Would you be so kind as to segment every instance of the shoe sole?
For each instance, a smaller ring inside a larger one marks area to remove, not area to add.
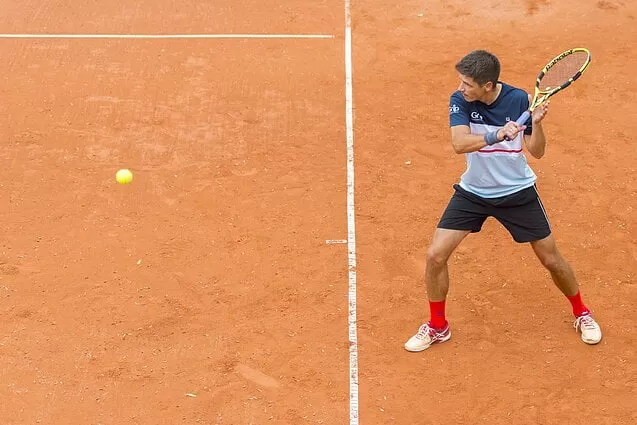
[[[601,342],[602,338],[599,338],[601,339],[594,341],[596,340],[587,340],[583,338],[581,338],[583,342],[589,345],[595,345]]]
[[[451,337],[451,331],[449,330],[448,334],[442,339],[437,340],[430,344],[422,348],[418,349],[411,349],[404,345],[405,350],[409,351],[410,352],[421,352],[427,349],[433,345],[436,344],[442,343],[448,341]]]

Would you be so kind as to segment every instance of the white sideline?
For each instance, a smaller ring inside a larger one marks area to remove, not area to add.
[[[348,318],[349,352],[350,425],[359,425],[358,349],[357,344],[357,311],[356,302],[357,292],[356,263],[355,207],[354,198],[354,150],[353,121],[352,50],[351,9],[349,0],[345,0],[345,106],[346,128],[347,162],[347,196],[348,252]]]

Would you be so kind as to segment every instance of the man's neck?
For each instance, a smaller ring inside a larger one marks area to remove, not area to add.
[[[492,104],[496,101],[502,90],[502,84],[497,82],[495,90],[491,92],[487,93],[482,101],[484,103],[487,105],[491,105]]]

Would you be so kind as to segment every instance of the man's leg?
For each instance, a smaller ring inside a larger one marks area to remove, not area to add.
[[[405,350],[416,352],[422,351],[430,347],[433,343],[447,341],[450,337],[450,332],[445,316],[445,302],[449,287],[448,260],[455,249],[470,232],[465,230],[451,230],[438,228],[435,232],[432,242],[427,252],[427,260],[425,274],[425,281],[428,294],[430,310],[430,321],[422,325],[417,334],[410,338],[405,344]]]
[[[536,255],[542,264],[550,273],[555,284],[565,296],[570,297],[575,296],[580,290],[573,271],[570,266],[561,255],[557,248],[553,234],[541,240],[531,242],[531,245]],[[574,311],[574,314],[578,315],[583,311]]]
[[[601,330],[598,325],[593,319],[590,311],[582,301],[578,284],[573,271],[569,264],[561,255],[558,250],[553,235],[547,237],[530,243],[536,255],[542,264],[550,273],[553,281],[558,288],[568,299],[572,305],[573,313],[576,318],[575,325],[576,329],[581,330],[583,341],[588,344],[597,344],[602,338]]]

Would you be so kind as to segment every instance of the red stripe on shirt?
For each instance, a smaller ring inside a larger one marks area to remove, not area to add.
[[[498,149],[484,150],[481,149],[477,152],[484,153],[494,153],[498,152],[502,153],[519,153],[523,151],[523,149],[515,150]]]

